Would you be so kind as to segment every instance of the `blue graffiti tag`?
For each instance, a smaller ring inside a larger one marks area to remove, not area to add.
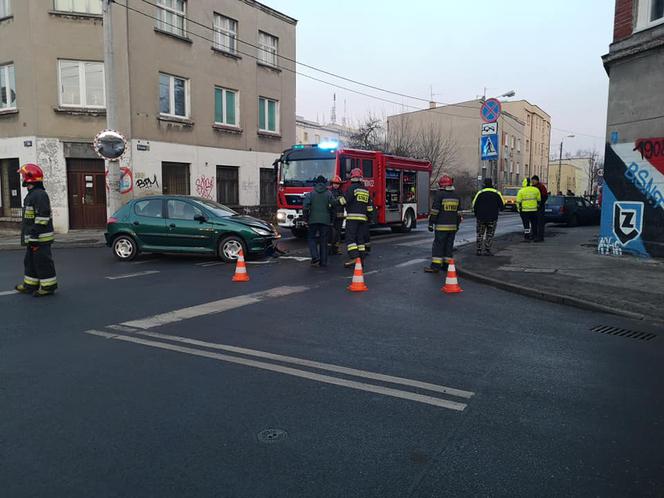
[[[647,200],[652,206],[664,209],[664,194],[658,185],[656,184],[654,179],[650,172],[647,168],[641,168],[636,162],[632,162],[627,168],[625,172],[625,177],[629,180],[643,193]]]

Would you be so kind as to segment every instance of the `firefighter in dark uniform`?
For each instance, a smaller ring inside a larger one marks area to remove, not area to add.
[[[51,246],[54,240],[54,233],[50,200],[44,188],[43,181],[44,177],[42,169],[34,164],[26,164],[19,169],[24,187],[29,191],[24,201],[21,241],[22,245],[26,246],[26,252],[24,260],[24,279],[22,284],[17,285],[15,289],[21,293],[31,294],[36,297],[40,297],[53,294],[57,287],[57,283],[54,262],[52,257]]]
[[[441,269],[446,271],[453,254],[454,239],[462,219],[460,213],[460,197],[454,192],[453,179],[447,175],[443,175],[439,181],[439,189],[434,198],[429,219],[429,231],[435,231],[432,253],[431,265],[423,270],[429,273],[439,273]]]
[[[346,241],[349,260],[343,265],[348,268],[352,268],[355,264],[356,259],[359,257],[364,260],[366,248],[366,237],[369,220],[373,213],[373,205],[369,191],[365,187],[362,182],[362,172],[358,167],[351,171],[350,177],[351,181],[351,186],[346,193],[340,200],[340,204],[346,207]]]
[[[341,188],[342,184],[342,179],[338,176],[334,176],[331,181],[331,192],[336,202],[333,206],[333,217],[331,230],[332,232],[330,239],[330,255],[336,255],[341,254],[340,246],[341,240],[341,233],[345,216],[345,211],[344,206],[339,203],[340,199],[343,198],[343,193]]]

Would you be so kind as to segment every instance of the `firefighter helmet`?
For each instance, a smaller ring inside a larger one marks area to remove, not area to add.
[[[22,178],[23,183],[32,183],[43,182],[44,178],[44,174],[42,169],[37,165],[32,163],[28,163],[20,167],[18,171]]]
[[[443,188],[452,186],[454,182],[453,178],[447,175],[444,175],[439,179],[438,184],[440,188]]]
[[[360,169],[359,168],[355,168],[351,170],[350,176],[351,180],[356,179],[362,179],[362,173]]]
[[[330,182],[332,184],[342,184],[342,182],[341,178],[337,175],[334,175]]]

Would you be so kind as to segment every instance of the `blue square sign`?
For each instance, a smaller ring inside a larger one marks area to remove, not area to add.
[[[481,148],[480,152],[481,156],[481,160],[498,160],[498,135],[496,134],[481,136]]]

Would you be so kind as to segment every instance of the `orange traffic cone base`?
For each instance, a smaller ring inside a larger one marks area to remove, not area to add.
[[[352,292],[364,292],[368,290],[368,288],[364,282],[361,260],[360,258],[357,258],[351,284],[346,289]]]
[[[444,286],[441,289],[442,292],[449,294],[459,293],[464,292],[459,285],[454,262],[452,258],[449,262],[448,269]]]

